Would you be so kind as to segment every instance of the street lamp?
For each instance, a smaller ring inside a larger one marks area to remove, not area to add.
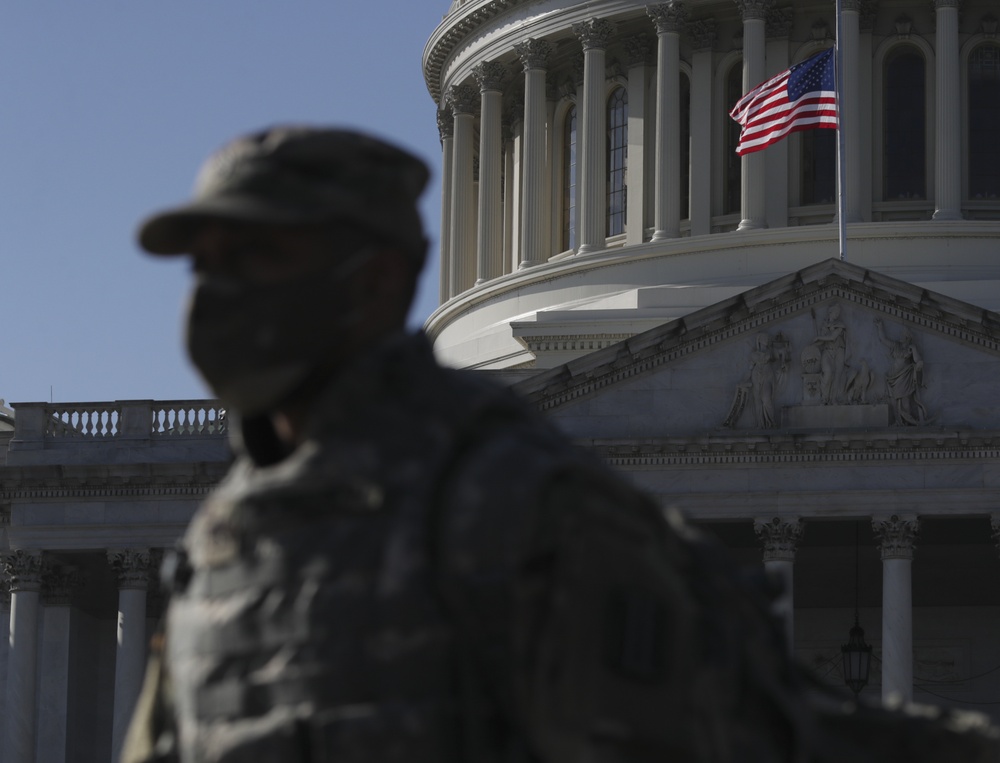
[[[855,527],[855,624],[850,630],[848,643],[841,646],[844,677],[845,683],[853,692],[856,698],[867,683],[869,678],[872,647],[864,641],[864,632],[859,623],[859,547],[858,524],[856,520]]]
[[[848,643],[841,646],[843,665],[844,679],[847,686],[852,690],[856,697],[868,682],[869,677],[872,646],[864,642],[864,632],[859,624],[857,610],[856,612],[855,625],[851,628]]]

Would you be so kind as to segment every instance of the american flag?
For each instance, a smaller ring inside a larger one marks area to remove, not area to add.
[[[792,132],[820,128],[837,128],[837,111],[834,78],[834,48],[823,51],[793,66],[751,90],[736,103],[730,115],[742,128],[736,152],[741,155],[761,150],[785,137]]]

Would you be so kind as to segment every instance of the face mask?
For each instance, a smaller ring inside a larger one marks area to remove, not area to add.
[[[317,366],[335,357],[344,335],[358,319],[351,288],[349,273],[357,269],[363,255],[329,269],[270,284],[256,284],[224,276],[203,276],[198,279],[188,309],[186,339],[189,355],[207,383],[223,403],[249,417],[271,409],[299,387]]]

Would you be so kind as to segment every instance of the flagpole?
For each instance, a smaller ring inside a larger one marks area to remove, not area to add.
[[[842,0],[836,0],[836,32],[835,49],[836,53],[835,72],[835,94],[837,106],[837,160],[838,182],[838,208],[837,215],[839,226],[839,256],[841,261],[846,261],[846,245],[847,233],[846,229],[845,202],[846,171],[845,162],[845,133],[843,119],[843,103],[842,94],[844,65],[842,49]]]

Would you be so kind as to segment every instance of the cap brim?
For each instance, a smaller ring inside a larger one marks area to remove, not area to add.
[[[323,214],[310,214],[300,209],[283,208],[256,198],[240,197],[218,197],[199,201],[164,211],[150,217],[141,223],[137,232],[138,243],[146,251],[155,255],[177,255],[191,252],[196,234],[206,223],[219,222],[289,225],[322,222],[330,217],[329,213]]]

